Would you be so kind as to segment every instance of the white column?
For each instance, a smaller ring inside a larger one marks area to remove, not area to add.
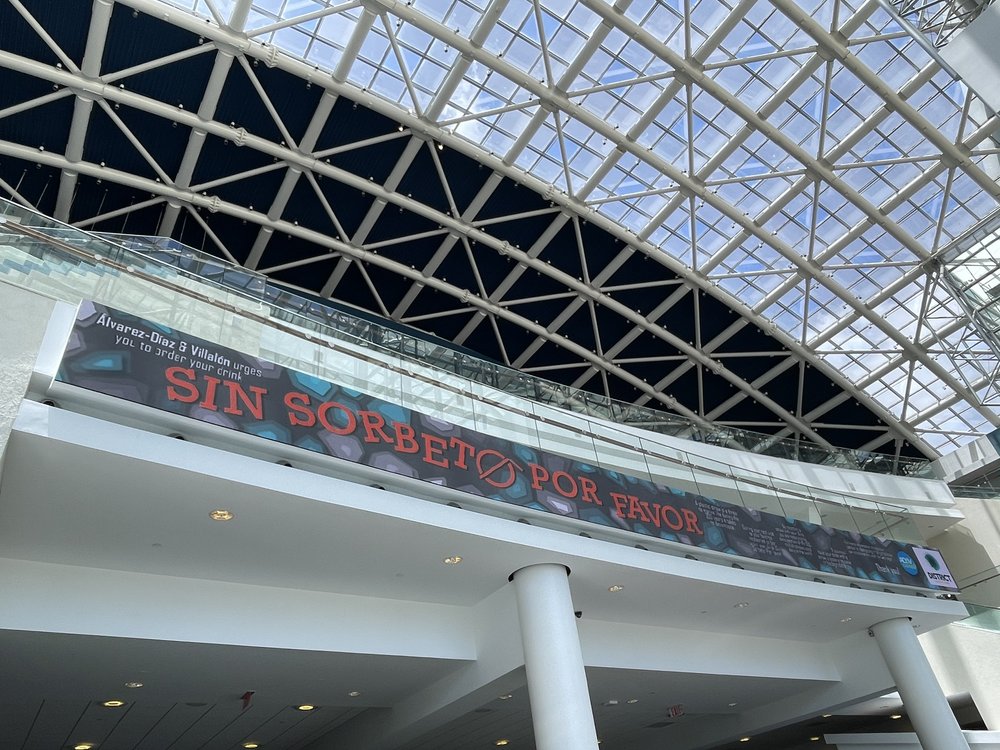
[[[597,750],[597,738],[576,623],[568,582],[568,570],[560,564],[538,564],[519,570],[512,576],[517,602],[524,653],[531,712],[537,750]]]
[[[923,747],[927,750],[969,750],[969,745],[963,734],[911,625],[909,618],[902,617],[885,621],[872,626],[869,631],[875,639],[895,682],[910,721]]]

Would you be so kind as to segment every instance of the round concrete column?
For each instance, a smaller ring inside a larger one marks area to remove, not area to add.
[[[870,631],[876,641],[899,692],[911,723],[923,747],[929,750],[969,750],[969,746],[962,732],[912,627],[909,618],[903,617],[889,620],[871,626]]]
[[[523,645],[531,711],[537,750],[597,750],[598,744],[566,568],[557,564],[538,564],[519,570],[511,577],[515,590]]]

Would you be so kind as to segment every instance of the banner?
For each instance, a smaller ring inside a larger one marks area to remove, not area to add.
[[[514,505],[748,558],[863,579],[935,589],[957,589],[939,553],[933,550],[748,509],[465,428],[346,387],[304,374],[92,302],[82,303],[56,379],[60,381],[205,422]]]

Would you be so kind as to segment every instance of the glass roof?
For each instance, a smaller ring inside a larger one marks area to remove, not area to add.
[[[977,336],[959,320],[962,311],[936,279],[929,259],[997,208],[997,190],[984,189],[984,170],[998,157],[988,133],[998,122],[873,0],[619,0],[613,6],[601,0],[410,0],[375,14],[360,3],[313,0],[252,0],[244,32],[285,52],[501,158],[505,164],[550,185],[562,204],[632,232],[631,245],[660,259],[695,284],[714,283],[747,318],[780,333],[801,357],[824,363],[850,381],[856,398],[869,398],[942,453],[999,423],[993,412],[977,403],[947,342]],[[174,4],[209,18],[230,18],[236,0],[176,0]],[[821,424],[822,413],[801,416]]]

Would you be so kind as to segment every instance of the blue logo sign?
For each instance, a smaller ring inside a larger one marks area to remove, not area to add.
[[[897,559],[900,565],[905,572],[911,575],[917,575],[918,571],[917,565],[913,558],[905,551],[899,551],[897,554]]]

